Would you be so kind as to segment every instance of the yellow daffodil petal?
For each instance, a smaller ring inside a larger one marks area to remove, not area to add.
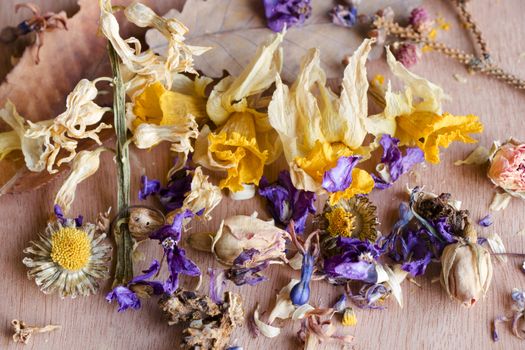
[[[479,118],[473,115],[461,116],[457,116],[447,113],[441,115],[429,112],[417,112],[410,115],[401,116],[397,118],[397,128],[396,137],[399,138],[402,145],[418,146],[424,151],[426,160],[431,163],[439,163],[439,147],[447,147],[454,141],[458,141],[466,143],[475,143],[477,141],[468,135],[475,133],[479,133],[483,131],[483,125],[479,122]]]
[[[133,105],[133,114],[135,117],[132,124],[134,129],[141,124],[146,123],[160,125],[175,125],[186,119],[187,114],[191,114],[195,119],[200,120],[206,118],[205,106],[206,102],[205,98],[197,96],[195,92],[188,94],[175,91],[166,90],[160,82],[156,82],[147,86],[140,94],[135,97]],[[182,87],[186,90],[188,87]]]
[[[342,143],[331,144],[326,142],[320,143],[322,142],[317,141],[313,149],[304,157],[299,157],[295,159],[295,163],[318,183],[322,183],[325,172],[335,167],[339,158],[343,156],[349,156],[353,154],[352,150],[351,150]]]
[[[220,188],[227,188],[234,192],[243,190],[243,184],[258,184],[263,172],[264,165],[268,156],[268,152],[259,150],[256,138],[255,126],[251,115],[247,113],[234,113],[223,127],[218,133],[208,133],[208,156],[213,158],[213,163],[227,171],[227,178],[221,181]]]
[[[336,192],[330,195],[330,205],[334,205],[342,199],[342,198],[349,199],[358,194],[365,194],[370,193],[373,189],[375,184],[373,178],[369,173],[364,170],[355,167],[352,171],[352,182],[350,186],[344,191]]]

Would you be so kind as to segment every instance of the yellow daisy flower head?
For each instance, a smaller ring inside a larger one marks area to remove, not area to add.
[[[78,220],[64,219],[60,218],[55,221],[49,223],[44,233],[40,234],[37,241],[31,241],[30,246],[23,250],[27,256],[22,261],[28,268],[28,278],[34,278],[36,283],[45,294],[50,294],[56,292],[63,298],[67,297],[86,296],[97,293],[100,280],[109,278],[109,268],[106,263],[110,260],[109,253],[112,247],[104,242],[105,234],[97,234],[97,229],[95,225],[88,223],[79,226]]]

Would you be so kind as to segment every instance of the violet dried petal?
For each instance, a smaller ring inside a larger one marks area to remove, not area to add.
[[[478,221],[478,223],[480,226],[487,227],[491,226],[493,223],[493,217],[489,214],[487,215]]]
[[[356,156],[351,156],[345,157],[343,156],[338,159],[335,167],[325,172],[323,178],[322,187],[329,192],[338,192],[346,190],[352,183],[352,172],[355,167],[361,158]]]
[[[338,4],[332,9],[330,13],[333,23],[340,26],[349,27],[353,27],[357,22],[358,17],[357,12],[357,8],[354,6],[347,6]]]
[[[160,181],[155,179],[151,180],[149,180],[147,176],[143,175],[142,177],[141,175],[141,188],[138,193],[138,196],[139,200],[143,200],[147,199],[148,196],[158,194],[159,191],[161,186]]]
[[[310,16],[312,12],[311,1],[309,0],[263,0],[268,27],[275,32],[281,32],[285,27],[289,28],[294,26],[303,24]]]

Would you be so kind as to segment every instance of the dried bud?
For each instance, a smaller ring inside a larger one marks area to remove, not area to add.
[[[129,211],[129,220],[128,224],[131,235],[138,241],[142,241],[143,240],[149,238],[150,234],[164,225],[165,221],[164,215],[160,211],[144,207],[132,207]]]
[[[508,193],[517,197],[525,198],[525,178],[523,175],[523,170],[525,167],[525,144],[511,138],[511,139],[503,144],[495,142],[489,154],[490,167],[488,172],[488,176],[492,182],[503,189]]]
[[[492,266],[490,254],[487,250],[477,243],[477,235],[474,230],[472,225],[467,223],[465,230],[466,239],[450,245],[446,246],[441,257],[442,268],[441,275],[441,284],[450,297],[460,302],[466,307],[472,307],[480,298],[484,297],[490,285],[492,277]]]
[[[215,255],[218,261],[231,266],[233,262],[244,250],[255,249],[260,252],[257,256],[255,263],[270,259],[281,259],[286,261],[285,252],[285,239],[289,236],[287,232],[275,226],[272,221],[269,222],[261,220],[253,216],[236,215],[228,218],[223,221],[213,239],[211,250]]]

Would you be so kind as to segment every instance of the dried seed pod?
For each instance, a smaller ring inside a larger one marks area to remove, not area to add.
[[[441,257],[442,268],[441,273],[441,284],[447,293],[451,298],[456,300],[466,307],[471,307],[480,299],[484,297],[490,285],[492,277],[492,266],[490,254],[486,249],[477,243],[477,235],[472,225],[467,221],[464,232],[465,239],[461,239],[456,243],[446,246]]]
[[[129,210],[129,219],[128,224],[131,235],[138,241],[141,241],[148,238],[152,232],[158,229],[164,225],[165,221],[164,215],[158,210],[145,207],[131,207]]]

